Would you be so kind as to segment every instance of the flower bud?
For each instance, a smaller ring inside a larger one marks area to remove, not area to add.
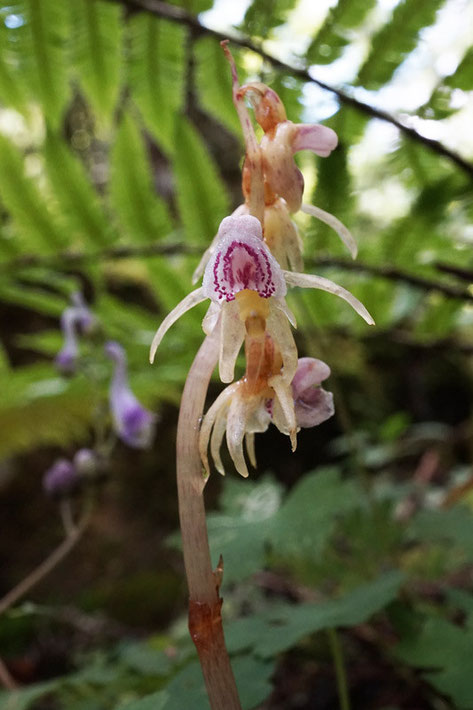
[[[63,497],[67,497],[77,489],[80,481],[76,468],[68,459],[58,459],[45,473],[43,479],[43,488],[47,495],[56,498]]]
[[[292,382],[292,388],[297,426],[307,428],[321,424],[334,414],[333,395],[322,388],[319,384],[330,376],[330,367],[322,361],[314,358],[305,357],[298,360],[297,370]]]

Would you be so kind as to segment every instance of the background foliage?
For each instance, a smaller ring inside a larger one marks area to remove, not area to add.
[[[209,485],[209,523],[215,562],[224,553],[227,635],[245,708],[335,708],[338,702],[331,656],[343,644],[353,708],[473,709],[473,684],[470,669],[473,541],[471,449],[472,258],[473,58],[470,4],[461,0],[339,1],[311,9],[305,2],[253,0],[236,21],[244,46],[233,47],[242,79],[264,80],[280,93],[292,121],[325,122],[338,132],[340,145],[329,160],[300,155],[306,179],[306,199],[344,220],[360,243],[359,259],[351,264],[327,227],[301,219],[307,267],[351,288],[373,314],[378,325],[371,331],[342,303],[323,293],[292,293],[300,353],[324,358],[331,366],[337,418],[315,431],[302,432],[295,457],[274,431],[258,441],[259,471],[251,481],[212,479]],[[230,76],[212,28],[230,9],[208,0],[159,5],[155,14],[141,10],[139,2],[24,0],[0,5],[0,430],[3,570],[0,582],[5,593],[61,539],[53,504],[41,499],[41,475],[57,455],[90,444],[93,411],[106,393],[109,372],[99,368],[93,388],[84,373],[68,379],[57,374],[52,362],[62,343],[58,320],[73,293],[81,289],[99,319],[104,335],[126,345],[134,392],[160,416],[156,447],[147,453],[118,450],[89,532],[81,547],[23,604],[0,618],[1,655],[22,689],[0,696],[1,709],[135,710],[207,707],[199,670],[180,614],[185,605],[180,556],[165,542],[176,526],[173,450],[177,405],[187,370],[200,343],[202,309],[190,313],[166,335],[155,367],[147,366],[149,344],[160,319],[191,289],[191,273],[222,219],[241,202],[239,174],[243,142],[231,99]],[[336,88],[339,93],[321,89],[307,72]]]

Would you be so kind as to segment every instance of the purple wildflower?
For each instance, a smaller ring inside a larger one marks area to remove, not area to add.
[[[95,323],[96,319],[87,306],[80,293],[75,293],[71,298],[73,305],[64,310],[61,317],[61,327],[64,337],[64,343],[62,348],[55,358],[55,363],[58,370],[64,374],[73,374],[76,369],[77,361],[79,354],[78,342],[77,338],[78,332],[89,332]]]
[[[110,341],[105,345],[105,352],[116,365],[109,392],[109,399],[113,422],[115,431],[122,441],[133,448],[148,448],[151,444],[154,431],[156,416],[141,405],[131,390],[128,383],[126,354],[123,348],[116,342]]]
[[[69,495],[76,490],[80,482],[80,478],[74,465],[68,459],[58,459],[45,473],[43,479],[43,488],[47,495],[54,497],[64,497]]]

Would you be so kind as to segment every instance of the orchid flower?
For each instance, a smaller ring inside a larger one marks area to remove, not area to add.
[[[96,321],[95,317],[85,303],[81,294],[77,293],[72,296],[73,305],[65,309],[61,317],[61,327],[64,337],[64,342],[63,346],[55,358],[55,363],[58,370],[64,374],[71,374],[75,371],[79,355],[78,338],[78,331],[87,332],[92,328]]]
[[[246,334],[251,329],[256,329],[271,336],[281,352],[284,378],[286,382],[291,382],[297,367],[297,351],[289,324],[296,325],[295,320],[285,301],[287,285],[315,288],[330,292],[347,301],[368,324],[374,324],[373,319],[361,302],[345,289],[331,281],[320,276],[291,272],[282,269],[263,241],[261,225],[258,219],[249,215],[226,217],[220,224],[218,245],[206,266],[202,286],[186,296],[161,323],[151,345],[150,359],[153,363],[157,348],[168,329],[188,310],[209,298],[212,302],[203,322],[203,331],[209,334],[221,318],[221,327],[219,370],[223,382],[233,381],[235,362]]]
[[[266,431],[272,421],[281,432],[290,436],[293,451],[296,445],[296,435],[298,428],[318,425],[333,415],[333,395],[320,387],[320,383],[330,375],[330,368],[322,361],[311,358],[300,358],[292,385],[288,385],[277,373],[280,367],[280,355],[271,338],[266,336],[265,344],[258,347],[247,346],[247,367],[245,375],[241,380],[228,386],[219,396],[206,413],[200,430],[199,447],[202,462],[206,473],[210,473],[208,453],[209,444],[212,458],[217,469],[221,474],[225,474],[220,454],[222,441],[225,434],[229,452],[237,471],[244,477],[249,476],[244,451],[244,442],[251,465],[256,467],[254,434]]]
[[[105,351],[108,356],[115,364],[115,368],[109,392],[109,399],[114,428],[120,439],[126,444],[134,448],[148,448],[151,444],[155,426],[156,416],[141,405],[131,390],[128,383],[126,354],[123,348],[116,342],[110,341],[105,345]]]

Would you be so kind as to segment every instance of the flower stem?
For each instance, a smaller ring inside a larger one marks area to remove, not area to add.
[[[91,507],[89,504],[85,509],[82,517],[76,527],[71,530],[60,544],[30,573],[18,584],[5,595],[0,601],[0,615],[23,597],[46,576],[68,555],[78,542],[89,524],[91,512]]]
[[[349,697],[347,679],[342,649],[337,631],[333,628],[328,628],[327,633],[330,647],[334,664],[337,688],[340,706],[340,710],[350,710],[350,701]]]
[[[204,476],[198,448],[199,430],[209,381],[218,359],[220,328],[218,324],[212,334],[205,339],[195,358],[188,375],[182,396],[177,433],[177,479],[180,520],[183,544],[184,561],[189,591],[189,631],[197,650],[212,710],[242,710],[224,638],[221,614],[222,600],[219,595],[219,576],[212,569],[208,540],[203,493],[206,481]]]

